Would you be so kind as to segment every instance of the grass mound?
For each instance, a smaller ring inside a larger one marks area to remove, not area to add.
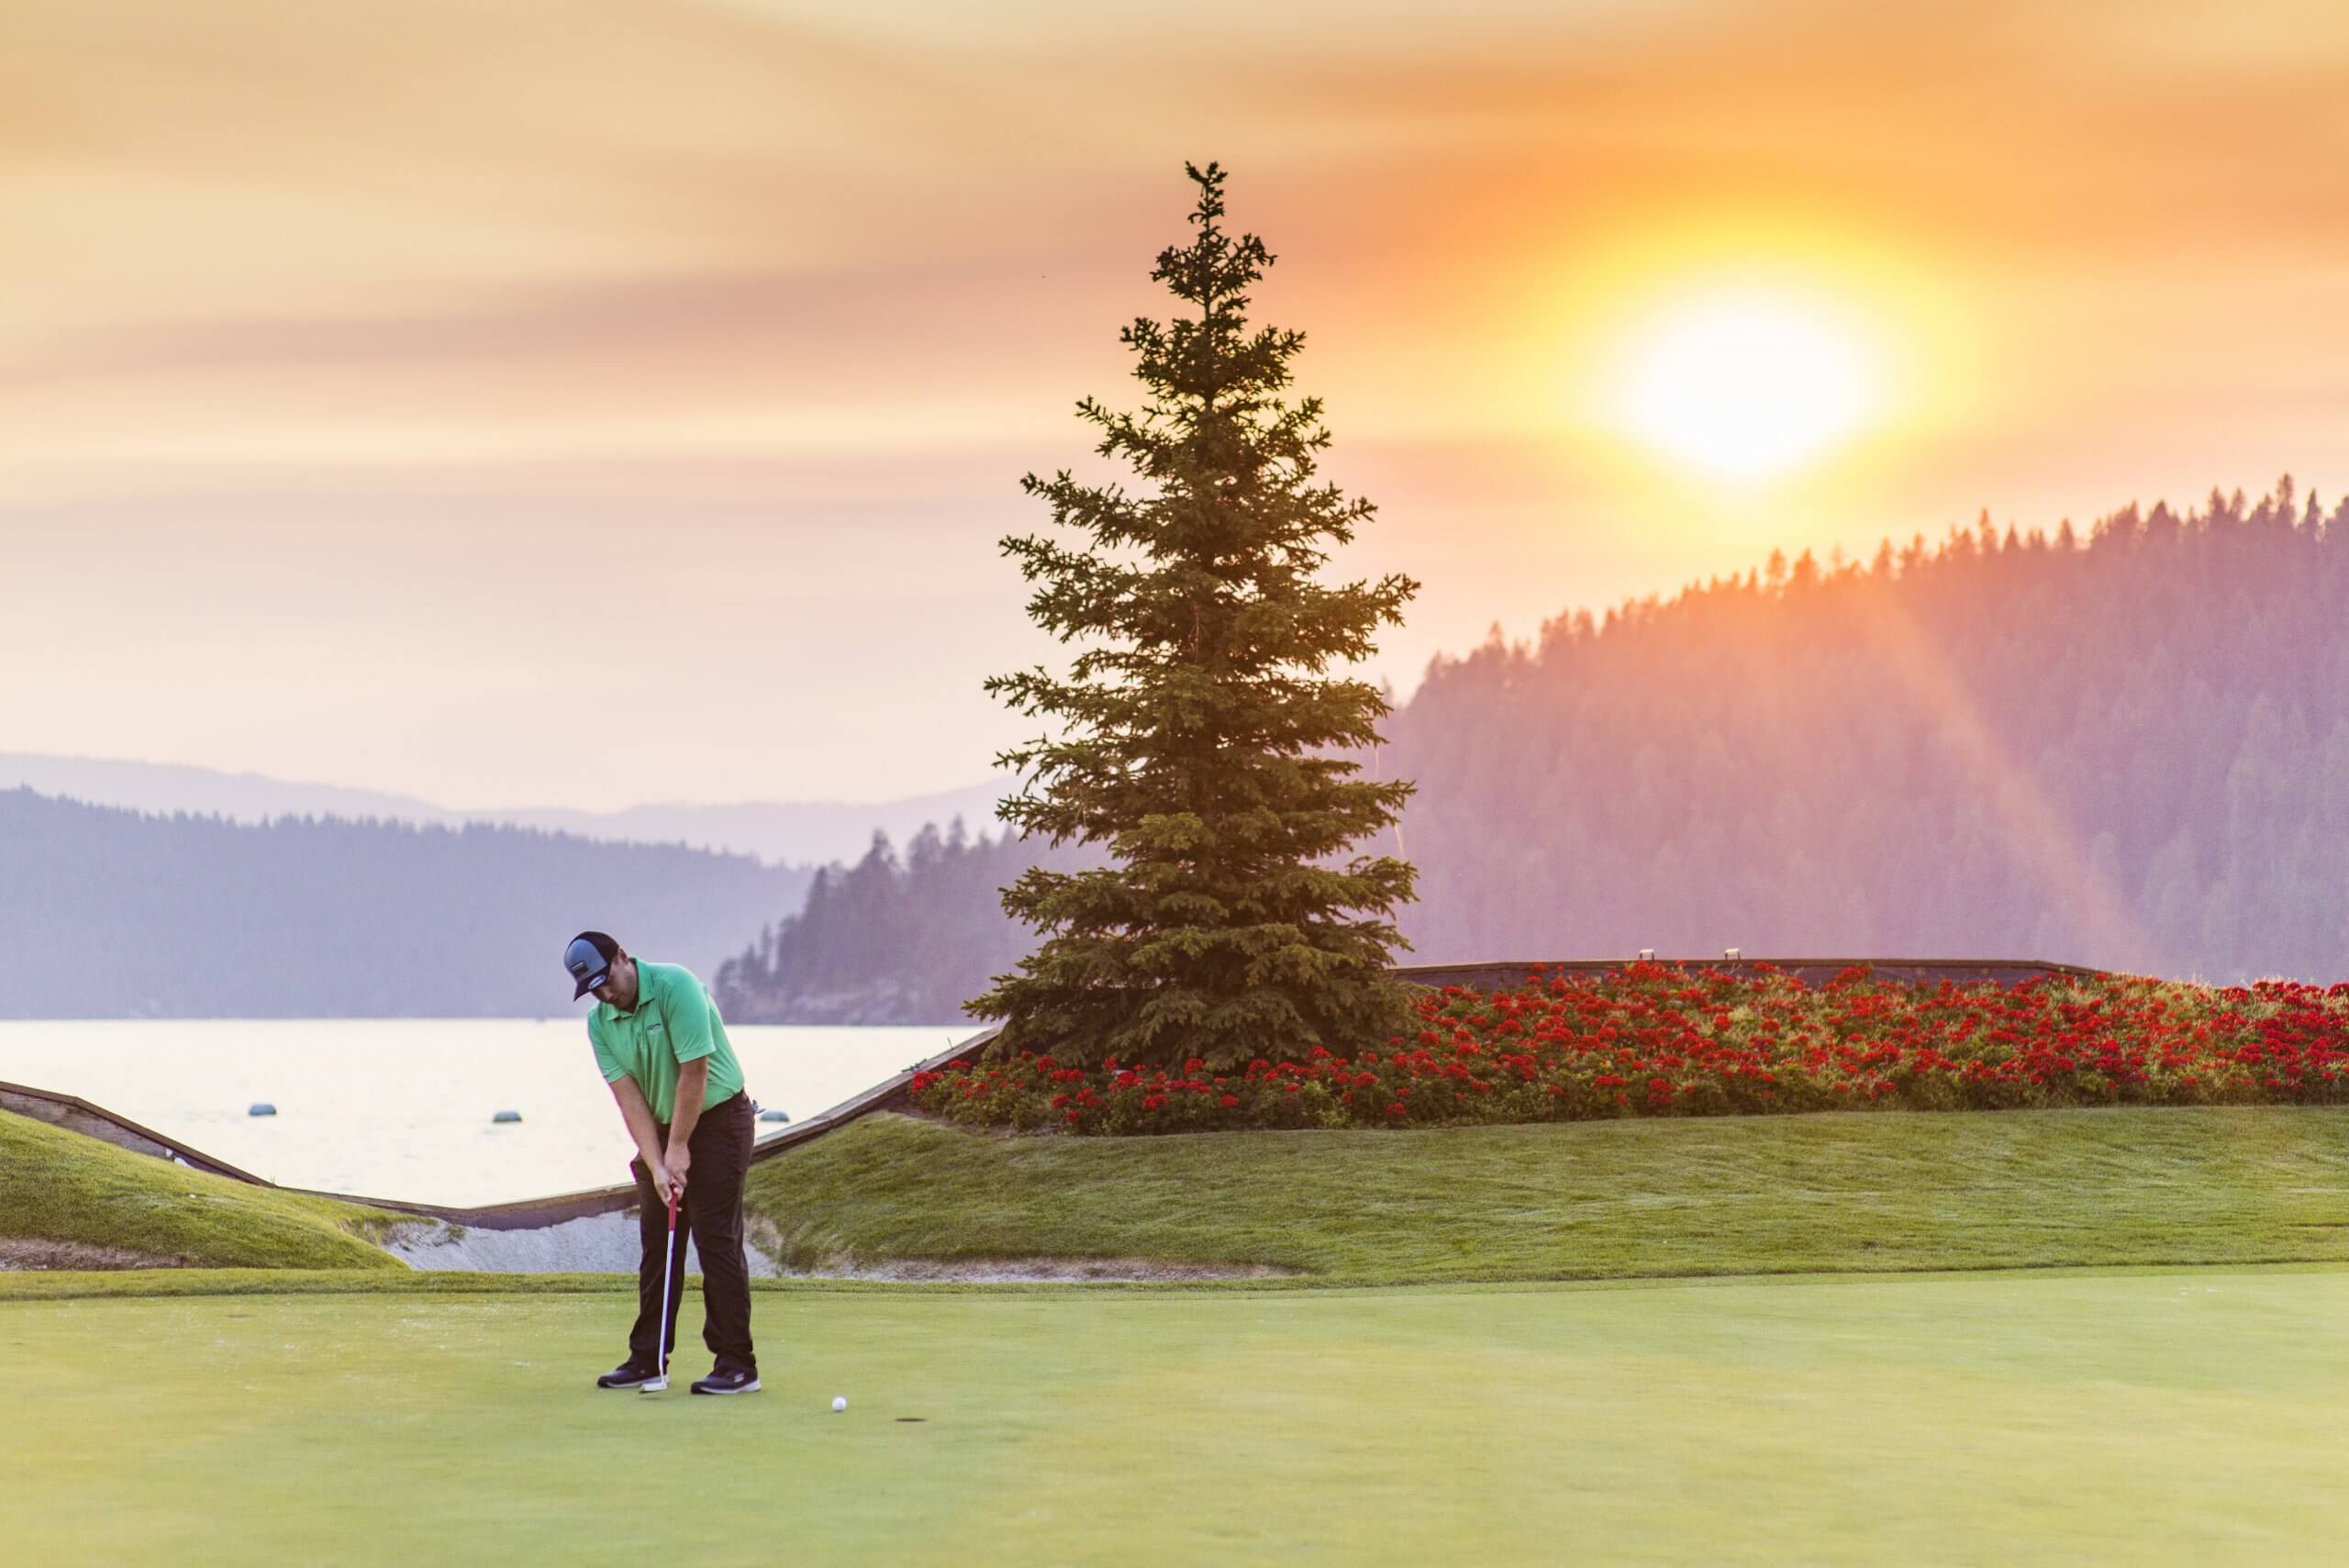
[[[748,1202],[782,1233],[785,1262],[1119,1257],[1299,1270],[1321,1284],[1385,1284],[1824,1272],[2349,1261],[2349,1114],[2304,1106],[2024,1112],[1973,1116],[1844,1114],[1392,1130],[1206,1134],[1145,1139],[996,1137],[899,1116],[875,1115],[753,1168]]]
[[[93,1251],[185,1266],[317,1270],[405,1270],[406,1266],[366,1240],[403,1222],[402,1217],[350,1204],[261,1188],[138,1154],[12,1113],[0,1112],[0,1242],[47,1244],[13,1250],[70,1262]]]

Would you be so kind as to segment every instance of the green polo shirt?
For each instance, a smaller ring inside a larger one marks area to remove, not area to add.
[[[682,966],[639,960],[637,963],[639,992],[636,1006],[626,1013],[600,1001],[588,1016],[588,1030],[596,1059],[607,1084],[631,1077],[644,1095],[658,1122],[665,1127],[673,1121],[679,1064],[704,1058],[709,1059],[704,1111],[742,1091],[744,1081],[715,1002],[699,978]]]

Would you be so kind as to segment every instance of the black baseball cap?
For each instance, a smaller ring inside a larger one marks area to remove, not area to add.
[[[611,963],[620,953],[619,946],[608,934],[588,929],[580,933],[569,943],[564,955],[564,965],[575,981],[574,1000],[584,996],[605,982]]]

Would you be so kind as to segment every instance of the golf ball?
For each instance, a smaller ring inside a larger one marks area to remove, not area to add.
[[[848,1407],[848,1402],[845,1396],[835,1396],[831,1403],[831,1408],[836,1413],[844,1412]]]

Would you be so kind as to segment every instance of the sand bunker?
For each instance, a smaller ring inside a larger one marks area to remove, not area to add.
[[[613,1213],[525,1230],[463,1229],[436,1223],[407,1227],[386,1248],[417,1269],[492,1272],[636,1273],[640,1253],[638,1221],[633,1213]],[[752,1276],[915,1283],[1155,1283],[1282,1277],[1296,1272],[1260,1265],[1223,1266],[1169,1262],[1141,1258],[1079,1259],[1028,1258],[955,1260],[829,1260],[809,1270],[779,1268],[754,1234],[745,1253]],[[701,1273],[697,1253],[688,1243],[687,1272]]]
[[[639,1267],[640,1246],[638,1218],[630,1211],[581,1218],[537,1229],[507,1230],[427,1224],[406,1228],[386,1244],[386,1249],[419,1270],[458,1270],[499,1273],[616,1273],[635,1275]],[[745,1249],[751,1275],[774,1278],[780,1271],[755,1246]],[[687,1241],[687,1273],[701,1273],[697,1251]]]

